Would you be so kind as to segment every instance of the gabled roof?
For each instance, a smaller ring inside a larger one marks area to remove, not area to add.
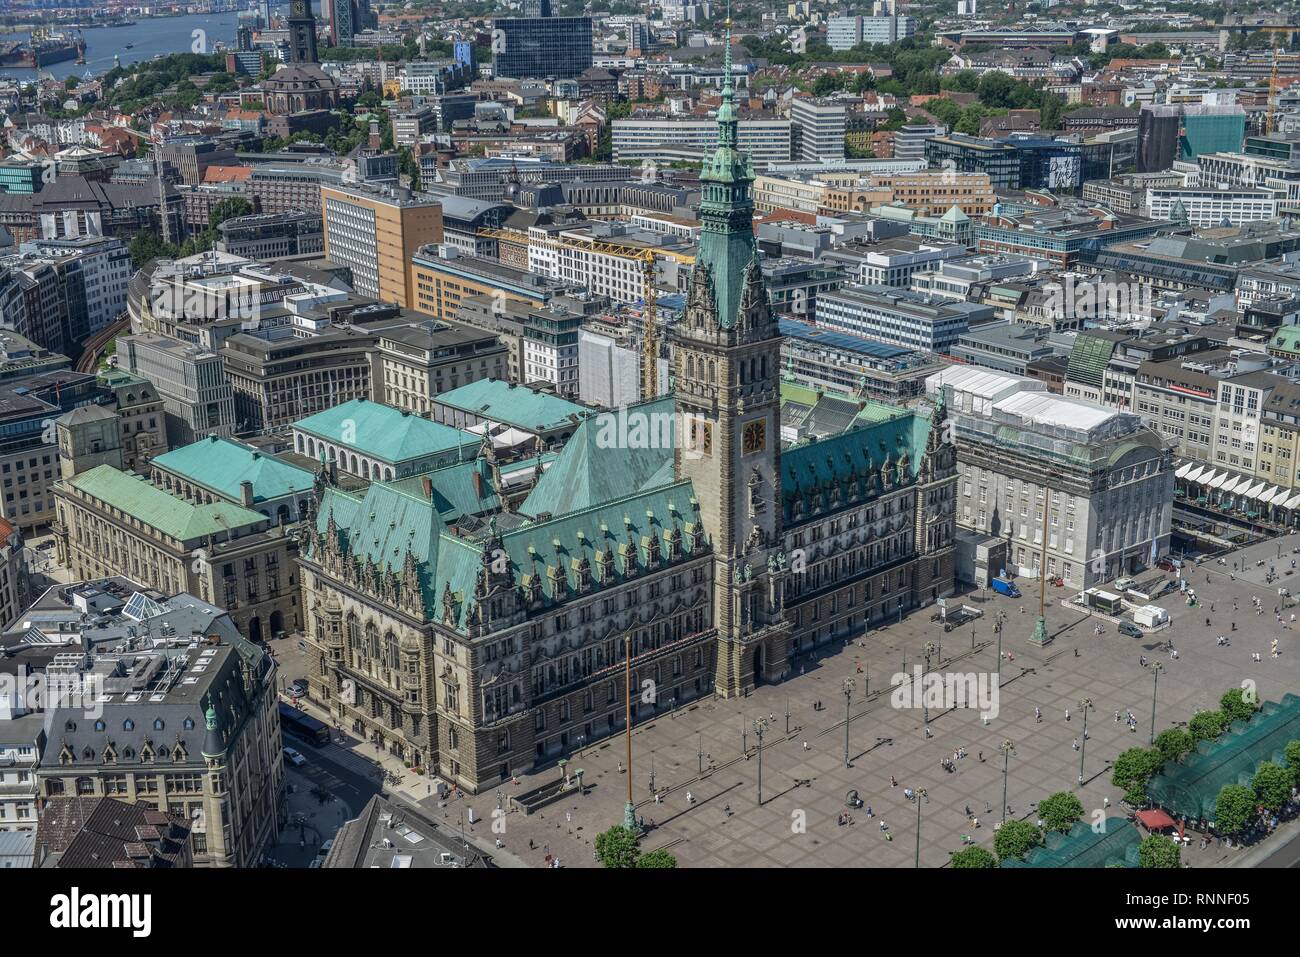
[[[479,380],[439,394],[434,401],[442,405],[467,411],[484,418],[534,432],[549,430],[563,425],[570,416],[589,415],[591,410],[562,398],[504,380],[488,378]]]
[[[244,481],[252,483],[254,502],[263,502],[310,490],[315,479],[311,472],[275,458],[234,440],[213,436],[167,452],[153,459],[153,464],[166,471],[183,477],[235,502],[241,502],[241,486]]]
[[[101,465],[68,479],[67,484],[182,542],[223,534],[267,522],[267,517],[259,513],[228,502],[197,505],[149,484],[144,478],[123,472],[109,465]]]
[[[676,440],[675,403],[673,397],[665,397],[614,412],[608,412],[585,419],[520,507],[522,514],[536,516],[545,513],[560,515],[602,504],[628,494],[666,485],[674,480],[674,451]]]
[[[480,439],[474,435],[384,404],[359,398],[298,421],[293,425],[297,429],[342,446],[346,446],[391,464],[399,463],[469,445],[477,445]]]

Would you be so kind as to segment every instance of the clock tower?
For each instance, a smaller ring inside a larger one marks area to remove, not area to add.
[[[290,62],[294,64],[317,63],[317,47],[316,24],[310,0],[291,0],[289,14],[287,20],[289,32],[290,54]]]
[[[714,624],[718,633],[717,692],[725,698],[744,694],[758,681],[780,680],[787,672],[789,630],[784,618],[782,532],[780,484],[780,333],[764,287],[752,225],[753,207],[750,188],[755,176],[751,161],[738,150],[738,126],[731,73],[730,20],[726,30],[725,77],[718,117],[718,147],[705,159],[701,174],[701,239],[689,286],[685,316],[676,331],[675,376],[680,438],[674,455],[677,475],[693,482],[704,527],[712,543],[714,559]]]

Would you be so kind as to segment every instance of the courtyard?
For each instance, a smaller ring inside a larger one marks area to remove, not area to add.
[[[993,825],[1001,819],[1004,780],[1008,819],[1034,819],[1036,802],[1059,790],[1077,794],[1087,823],[1098,813],[1123,816],[1122,795],[1111,783],[1111,764],[1124,749],[1149,744],[1156,692],[1155,732],[1186,723],[1196,711],[1217,708],[1222,692],[1252,680],[1262,702],[1300,689],[1300,643],[1285,610],[1283,628],[1273,616],[1279,590],[1300,577],[1288,572],[1300,537],[1291,534],[1182,571],[1201,602],[1194,609],[1176,592],[1155,600],[1171,614],[1171,627],[1140,639],[1123,636],[1109,623],[1096,635],[1097,619],[1059,603],[1072,592],[1048,585],[1046,617],[1051,642],[1040,648],[1030,642],[1038,611],[1037,581],[1019,580],[1024,597],[967,595],[963,600],[983,608],[984,616],[945,634],[927,611],[796,660],[794,677],[736,700],[706,699],[633,727],[632,791],[638,817],[646,823],[642,850],[669,849],[683,867],[915,866],[918,853],[921,867],[942,867],[966,839],[992,849]],[[594,866],[595,835],[622,820],[627,794],[624,736],[620,734],[573,754],[567,769],[583,769],[586,789],[531,815],[509,810],[508,796],[559,778],[557,766],[503,784],[500,792],[420,801],[433,817],[455,823],[475,815],[474,836],[540,866],[549,853],[566,866]],[[985,718],[979,706],[928,709],[922,706],[896,707],[890,678],[923,662],[927,642],[933,642],[931,672],[980,676],[998,690]],[[1226,866],[1237,851],[1214,845],[1201,851],[1194,842],[1183,854],[1191,866]],[[755,721],[766,722],[762,743],[762,804],[758,802],[759,755]],[[999,610],[1005,616],[1000,667],[993,624]],[[854,681],[848,705],[848,765],[845,760],[845,678]],[[855,790],[865,805],[852,811],[845,804]],[[493,812],[499,803],[508,811],[493,830]],[[1082,700],[1092,701],[1085,739]],[[1272,639],[1280,639],[1280,658],[1271,657]],[[1263,583],[1273,564],[1279,581]],[[927,793],[910,802],[904,789]],[[1128,711],[1136,717],[1136,731],[1125,722]],[[967,807],[981,826],[969,825]]]

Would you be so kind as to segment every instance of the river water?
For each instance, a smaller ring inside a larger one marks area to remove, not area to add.
[[[194,30],[202,30],[207,52],[211,52],[218,41],[223,43],[225,49],[234,49],[239,19],[236,12],[215,14],[199,14],[169,17],[137,18],[135,25],[123,27],[100,27],[84,29],[81,33],[87,44],[85,64],[79,65],[72,59],[40,68],[40,72],[61,79],[71,76],[100,75],[113,67],[115,53],[123,65],[149,60],[160,54],[194,52]],[[35,80],[37,70],[14,67],[0,67],[0,76],[26,81]],[[27,33],[0,34],[0,42],[28,40]],[[273,11],[283,7],[284,3],[272,3]],[[131,49],[124,48],[127,42],[133,44]]]

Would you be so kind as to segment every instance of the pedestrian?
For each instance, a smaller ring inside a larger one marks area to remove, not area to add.
[[[1120,713],[1117,709],[1114,713],[1114,719],[1115,723],[1119,723],[1120,719]]]
[[[972,816],[972,812],[968,803],[965,807],[965,815],[969,820]]]
[[[1036,707],[1035,712],[1036,723],[1041,723],[1042,716],[1041,709],[1042,708]]]
[[[1110,804],[1108,796],[1103,797],[1103,808],[1109,808]]]
[[[686,797],[687,802],[689,806],[693,805],[695,800],[692,792],[688,790]]]
[[[984,763],[984,756],[982,750],[978,752],[978,759],[980,763]]]
[[[866,808],[866,813],[868,818],[874,817],[874,812],[871,806],[869,804]]]
[[[1077,737],[1073,739],[1073,750],[1078,751],[1080,747],[1078,738]]]
[[[1070,710],[1067,708],[1064,713],[1064,717],[1067,722],[1071,720]]]
[[[802,743],[802,747],[804,751],[808,751],[809,749],[809,745],[807,741],[803,741]]]
[[[898,783],[892,774],[890,777],[890,784],[891,788],[897,787]]]

